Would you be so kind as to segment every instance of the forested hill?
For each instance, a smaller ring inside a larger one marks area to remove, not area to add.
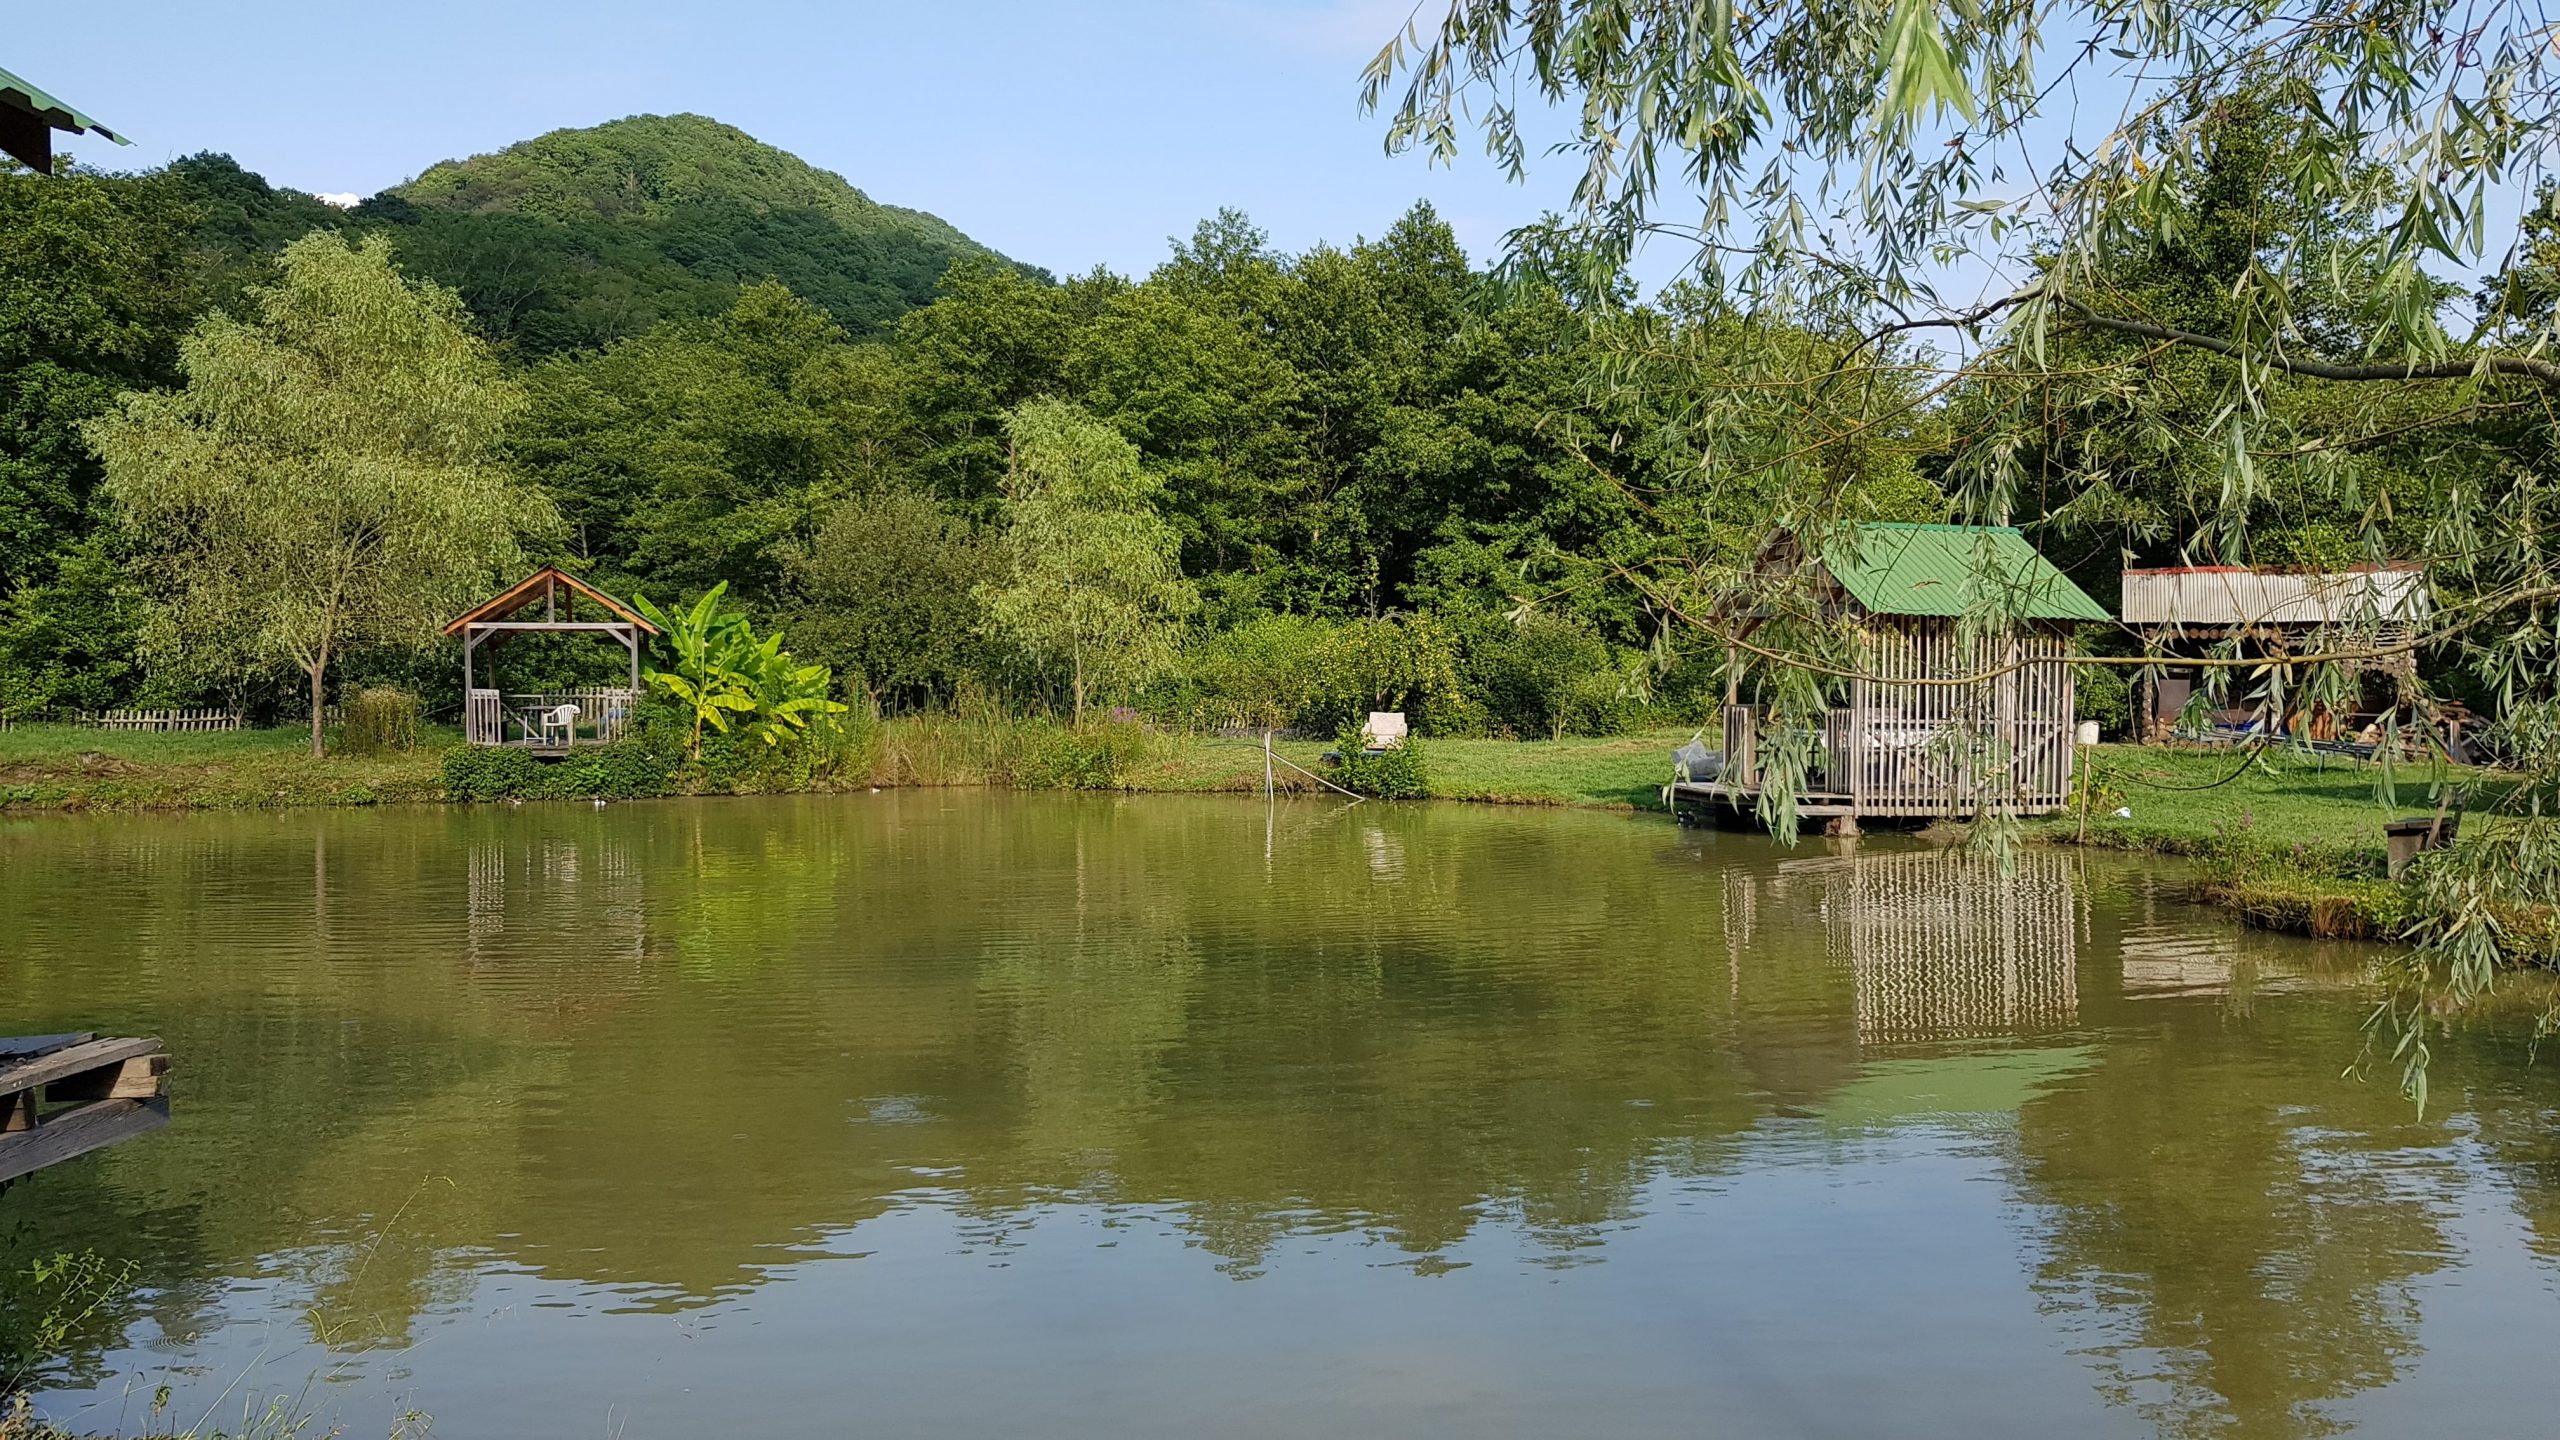
[[[494,153],[433,164],[416,179],[344,211],[266,181],[219,154],[197,155],[117,185],[136,204],[147,189],[191,216],[195,250],[213,266],[205,299],[229,307],[238,284],[260,279],[273,252],[317,227],[391,234],[404,270],[457,289],[490,338],[524,359],[601,346],[668,321],[724,315],[745,286],[776,278],[858,338],[880,334],[902,314],[929,302],[952,260],[993,254],[936,216],[878,203],[844,179],[706,116],[636,116],[584,129],[556,131]]]
[[[456,287],[497,336],[532,354],[589,346],[645,329],[658,320],[721,313],[743,284],[777,278],[857,335],[875,332],[907,310],[927,302],[952,259],[990,253],[952,226],[928,213],[877,203],[846,180],[708,117],[689,115],[631,117],[588,128],[557,131],[490,154],[441,163],[359,207],[353,219],[395,227],[404,265]]]

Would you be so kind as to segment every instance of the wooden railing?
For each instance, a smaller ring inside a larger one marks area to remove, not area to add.
[[[475,745],[559,749],[610,742],[621,737],[630,725],[636,698],[629,689],[601,687],[542,692],[506,692],[477,688],[465,695],[464,724],[466,742]],[[564,707],[574,707],[576,716],[564,718],[560,713]]]

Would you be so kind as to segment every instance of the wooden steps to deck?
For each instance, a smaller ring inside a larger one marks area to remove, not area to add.
[[[44,1168],[162,1127],[170,1113],[163,1089],[169,1059],[157,1038],[99,1038],[93,1031],[67,1034],[0,1038],[0,1187]]]

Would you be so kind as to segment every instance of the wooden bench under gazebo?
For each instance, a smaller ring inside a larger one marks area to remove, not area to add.
[[[617,739],[630,724],[641,689],[641,660],[644,638],[659,636],[660,630],[620,600],[554,567],[547,566],[450,622],[443,632],[463,640],[464,740],[473,745],[527,749],[539,755],[564,755],[580,744],[602,744]],[[512,636],[529,633],[589,633],[618,639],[628,651],[628,686],[509,692],[496,684],[495,651]],[[539,603],[541,619],[519,618]],[[578,602],[588,601],[589,617],[580,619]]]

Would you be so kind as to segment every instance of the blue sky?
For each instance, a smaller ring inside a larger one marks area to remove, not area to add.
[[[1356,108],[1359,69],[1411,11],[1411,0],[1093,0],[1081,4],[970,0],[899,4],[732,0],[726,4],[447,1],[434,7],[280,1],[251,5],[129,0],[95,23],[16,30],[0,62],[134,136],[130,150],[83,138],[70,145],[86,161],[132,169],[200,150],[226,151],[273,182],[315,192],[374,193],[442,158],[484,152],[545,131],[644,112],[704,112],[845,176],[878,200],[930,210],[1006,253],[1065,274],[1098,264],[1141,273],[1164,255],[1167,241],[1222,205],[1246,209],[1285,249],[1379,233],[1417,197],[1435,202],[1480,261],[1497,249],[1503,231],[1566,199],[1572,177],[1561,163],[1514,187],[1480,157],[1446,170],[1382,152],[1383,125]]]

